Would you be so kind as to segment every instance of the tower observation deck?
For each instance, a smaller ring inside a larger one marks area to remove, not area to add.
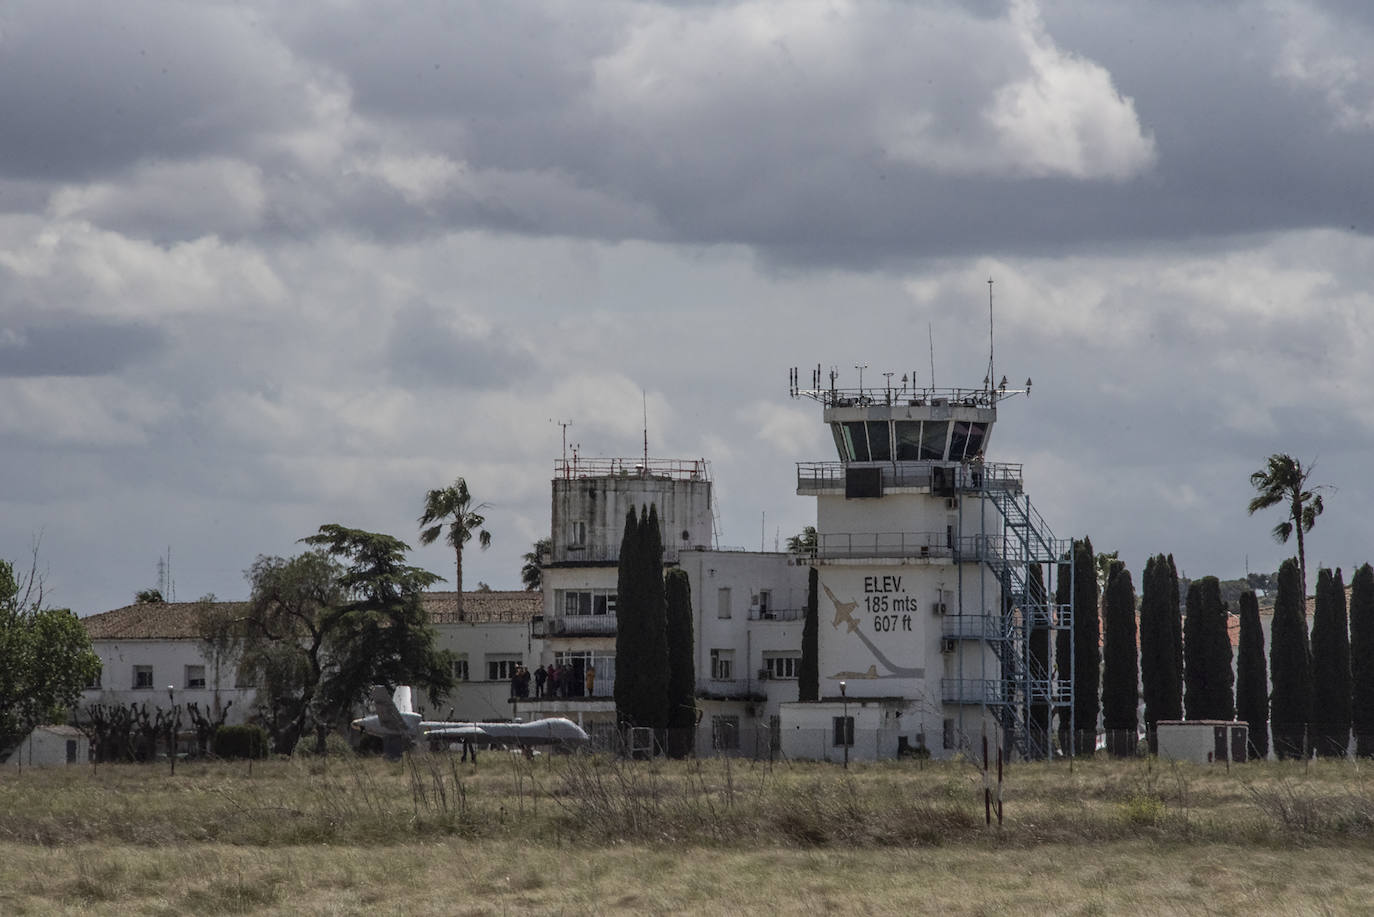
[[[1071,628],[1071,608],[1053,601],[1055,578],[1071,550],[1071,541],[1057,539],[1025,494],[1021,465],[987,460],[998,404],[1031,388],[1008,388],[1006,377],[994,384],[990,368],[982,389],[917,387],[914,373],[875,387],[839,387],[834,369],[823,382],[820,366],[811,375],[811,386],[802,387],[797,369],[790,371],[790,395],[820,402],[834,441],[836,460],[797,463],[797,494],[817,497],[817,536],[813,562],[821,576],[821,679],[845,680],[848,696],[892,696],[896,688],[915,710],[939,709],[945,749],[960,747],[978,721],[994,720],[1023,759],[1049,755],[1053,717],[1072,730],[1072,658],[1053,661],[1054,633]],[[836,620],[829,628],[826,612],[833,602]]]

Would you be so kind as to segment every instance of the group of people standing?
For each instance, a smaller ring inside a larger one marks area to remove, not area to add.
[[[524,665],[517,665],[511,676],[511,691],[514,698],[530,698],[530,681],[534,683],[534,698],[580,696],[595,697],[595,683],[596,671],[594,666],[586,665],[581,680],[572,666],[551,663],[546,666],[538,666],[532,674]],[[585,692],[578,692],[580,686]]]

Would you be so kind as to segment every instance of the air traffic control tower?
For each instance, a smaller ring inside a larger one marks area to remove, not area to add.
[[[917,736],[936,756],[951,754],[1000,729],[1006,744],[1026,760],[1048,755],[1052,716],[1068,726],[1072,712],[1072,658],[1051,662],[1056,633],[1070,629],[1070,608],[1054,603],[1054,579],[1072,544],[1055,538],[1024,492],[1021,465],[987,461],[999,403],[1031,388],[1011,389],[992,380],[991,369],[982,389],[918,388],[913,373],[876,388],[856,388],[838,388],[834,369],[824,380],[818,366],[805,388],[796,369],[791,372],[790,395],[820,402],[839,460],[797,463],[797,493],[817,497],[817,541],[813,562],[818,574],[820,696],[825,700],[887,707],[886,720]]]

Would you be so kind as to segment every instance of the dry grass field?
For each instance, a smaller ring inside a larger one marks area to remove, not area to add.
[[[492,752],[476,768],[445,755],[420,755],[397,764],[346,755],[263,762],[184,763],[172,777],[164,767],[127,765],[0,772],[0,914],[604,914],[731,913],[1337,914],[1374,912],[1374,773],[1366,762],[1262,763],[1223,769],[1135,760],[1019,765],[1006,770],[1003,826],[984,826],[981,773],[968,763],[897,762],[851,766],[718,760],[634,763],[589,756],[522,758]]]

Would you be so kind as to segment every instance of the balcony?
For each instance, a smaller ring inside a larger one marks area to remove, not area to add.
[[[537,616],[532,619],[532,636],[537,639],[556,636],[569,637],[589,637],[614,636],[617,631],[617,616],[608,615],[571,616],[548,618]]]
[[[1009,639],[1006,620],[993,615],[963,615],[949,614],[942,619],[941,636],[950,639],[999,641]]]
[[[966,463],[952,464],[925,461],[919,462],[861,463],[827,462],[797,463],[797,491],[798,495],[844,494],[846,484],[846,468],[851,467],[869,467],[881,469],[882,489],[903,488],[924,488],[938,491],[961,492],[996,490],[1019,491],[1022,487],[1022,465],[1002,463]]]
[[[556,545],[544,558],[544,565],[617,565],[619,558],[619,543],[611,544]],[[665,547],[663,554],[664,563],[668,564],[677,563],[679,559],[679,550]]]
[[[1005,703],[1005,684],[997,679],[946,678],[941,680],[941,697],[943,703],[977,705],[996,705]]]

